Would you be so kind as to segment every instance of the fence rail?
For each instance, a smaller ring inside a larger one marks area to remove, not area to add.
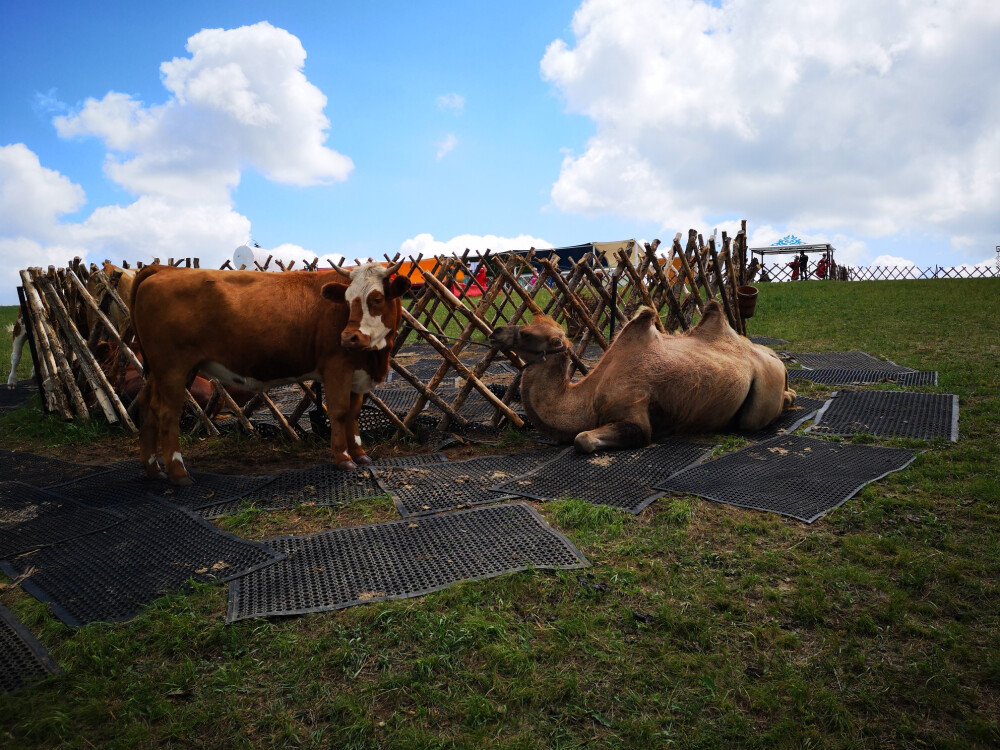
[[[409,264],[408,276],[421,282],[404,301],[403,324],[393,346],[392,382],[365,397],[369,416],[391,433],[412,435],[430,421],[434,430],[472,428],[476,423],[495,431],[501,423],[523,426],[523,415],[514,404],[523,365],[514,355],[491,346],[487,338],[495,327],[525,323],[528,315],[547,314],[565,326],[574,343],[571,353],[573,371],[585,374],[640,305],[654,307],[667,331],[686,330],[694,325],[710,299],[720,299],[731,327],[745,333],[735,288],[746,278],[746,224],[734,239],[723,233],[721,248],[692,229],[684,246],[678,233],[666,254],[659,250],[659,240],[641,247],[624,244],[612,262],[592,252],[568,266],[552,255],[472,253]],[[46,409],[69,419],[98,414],[135,432],[135,403],[130,406],[122,390],[131,373],[140,376],[144,368],[132,348],[128,303],[117,292],[130,272],[106,264],[104,270],[74,260],[65,268],[32,268],[21,271],[24,314],[32,334],[32,351]],[[190,433],[219,434],[218,410],[228,410],[234,418],[225,421],[253,434],[265,423],[292,441],[302,439],[299,420],[308,415],[307,427],[321,427],[324,409],[317,383],[304,381],[241,401],[215,379],[202,381],[200,394],[195,380],[188,391],[185,409]],[[171,265],[199,266],[197,259],[168,260]],[[100,354],[103,341],[117,353],[113,358]],[[315,261],[302,263],[306,271],[322,271]],[[278,263],[283,273],[295,267]]]
[[[916,266],[836,266],[829,272],[819,277],[814,266],[806,274],[800,275],[786,264],[765,264],[758,273],[751,278],[751,282],[782,282],[803,280],[858,281],[877,281],[919,279],[1000,278],[1000,268],[996,265],[964,266],[930,266],[923,268]]]

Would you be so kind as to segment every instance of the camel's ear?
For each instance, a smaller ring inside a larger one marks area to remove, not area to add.
[[[334,302],[345,302],[345,295],[347,287],[346,285],[331,282],[323,285],[321,292],[323,297]]]

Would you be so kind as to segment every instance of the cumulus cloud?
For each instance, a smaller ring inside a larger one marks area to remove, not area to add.
[[[463,234],[446,241],[436,240],[430,233],[423,233],[402,242],[400,252],[404,257],[415,258],[422,254],[424,257],[460,255],[467,249],[482,253],[488,249],[497,252],[517,250],[526,250],[532,247],[539,248],[549,248],[554,246],[546,240],[523,234],[510,238],[493,235],[481,235]]]
[[[436,103],[439,109],[447,111],[451,111],[457,114],[464,110],[465,102],[465,98],[457,93],[450,93],[436,97]]]
[[[908,230],[971,238],[962,248],[980,255],[1000,229],[1000,169],[1000,58],[990,54],[1000,33],[1000,6],[990,0],[905,0],[824,2],[724,0],[719,8],[696,0],[586,0],[571,23],[575,41],[554,40],[541,61],[541,75],[559,90],[569,111],[589,116],[597,129],[582,152],[565,156],[551,201],[562,210],[587,214],[609,213],[656,221],[668,228],[706,225],[705,214],[742,216],[772,224],[806,226],[818,231],[877,236]]]
[[[449,133],[438,145],[436,157],[439,161],[442,159],[456,147],[457,143],[457,137],[453,134]]]
[[[344,181],[354,168],[350,158],[327,146],[330,124],[323,111],[328,99],[304,74],[305,50],[294,35],[265,22],[234,29],[206,29],[188,38],[187,56],[164,62],[159,69],[169,96],[162,104],[147,104],[127,94],[111,91],[99,99],[90,97],[76,110],[52,119],[62,138],[100,138],[107,150],[104,167],[107,177],[136,196],[132,204],[99,207],[77,224],[59,220],[84,206],[84,191],[67,177],[41,165],[36,155],[21,143],[0,148],[0,237],[7,259],[19,267],[65,261],[77,254],[95,262],[104,258],[148,261],[154,257],[199,257],[204,267],[221,265],[250,234],[250,220],[234,210],[232,195],[244,169],[253,168],[274,182],[304,186]],[[53,91],[39,97],[35,109],[63,109]],[[16,280],[2,277],[3,302],[9,302]]]
[[[895,256],[887,254],[883,254],[878,256],[871,261],[870,265],[875,266],[911,267],[916,265],[913,261],[899,256]]]
[[[148,106],[128,95],[112,91],[99,100],[91,98],[75,113],[55,118],[55,125],[61,137],[94,136],[101,138],[110,150],[105,168],[110,178],[136,193],[163,196],[175,202],[228,201],[231,189],[238,184],[242,168],[253,167],[273,181],[297,185],[312,185],[345,180],[353,168],[351,159],[326,146],[330,124],[323,112],[327,97],[304,76],[305,51],[297,37],[266,22],[230,30],[206,29],[189,38],[186,48],[192,56],[162,63],[161,78],[171,97],[163,104]]]

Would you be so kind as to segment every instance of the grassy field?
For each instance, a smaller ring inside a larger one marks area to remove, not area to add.
[[[791,351],[860,349],[913,367],[940,371],[938,391],[960,395],[962,436],[957,444],[938,445],[812,525],[687,497],[663,498],[635,517],[569,499],[538,507],[548,521],[569,536],[594,564],[584,571],[521,573],[455,587],[420,598],[294,618],[224,623],[225,588],[200,586],[191,595],[167,595],[132,622],[69,631],[40,604],[0,576],[0,598],[39,636],[66,673],[16,695],[0,696],[0,748],[100,747],[701,748],[1000,747],[1000,320],[1000,279],[762,285],[750,332],[789,339]],[[134,445],[108,428],[67,427],[30,409],[0,419],[0,444],[82,458]],[[252,538],[391,518],[391,503],[381,500],[340,510],[303,508],[281,513],[244,512],[221,521],[232,532]],[[301,459],[303,449],[234,439],[194,445],[200,468],[212,469],[212,457],[266,453],[276,461]]]

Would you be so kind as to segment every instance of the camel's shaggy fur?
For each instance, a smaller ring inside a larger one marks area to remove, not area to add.
[[[491,338],[494,344],[513,350],[527,362],[522,378],[521,393],[527,417],[542,433],[565,442],[573,441],[578,450],[587,454],[599,449],[643,446],[650,442],[654,433],[708,433],[731,427],[751,431],[765,427],[793,403],[796,393],[788,387],[785,367],[773,351],[741,337],[728,325],[720,303],[710,301],[698,326],[677,336],[663,332],[655,310],[640,308],[589,374],[575,384],[569,381],[569,342],[562,328],[547,316],[539,316],[527,327],[508,326],[496,329]]]

